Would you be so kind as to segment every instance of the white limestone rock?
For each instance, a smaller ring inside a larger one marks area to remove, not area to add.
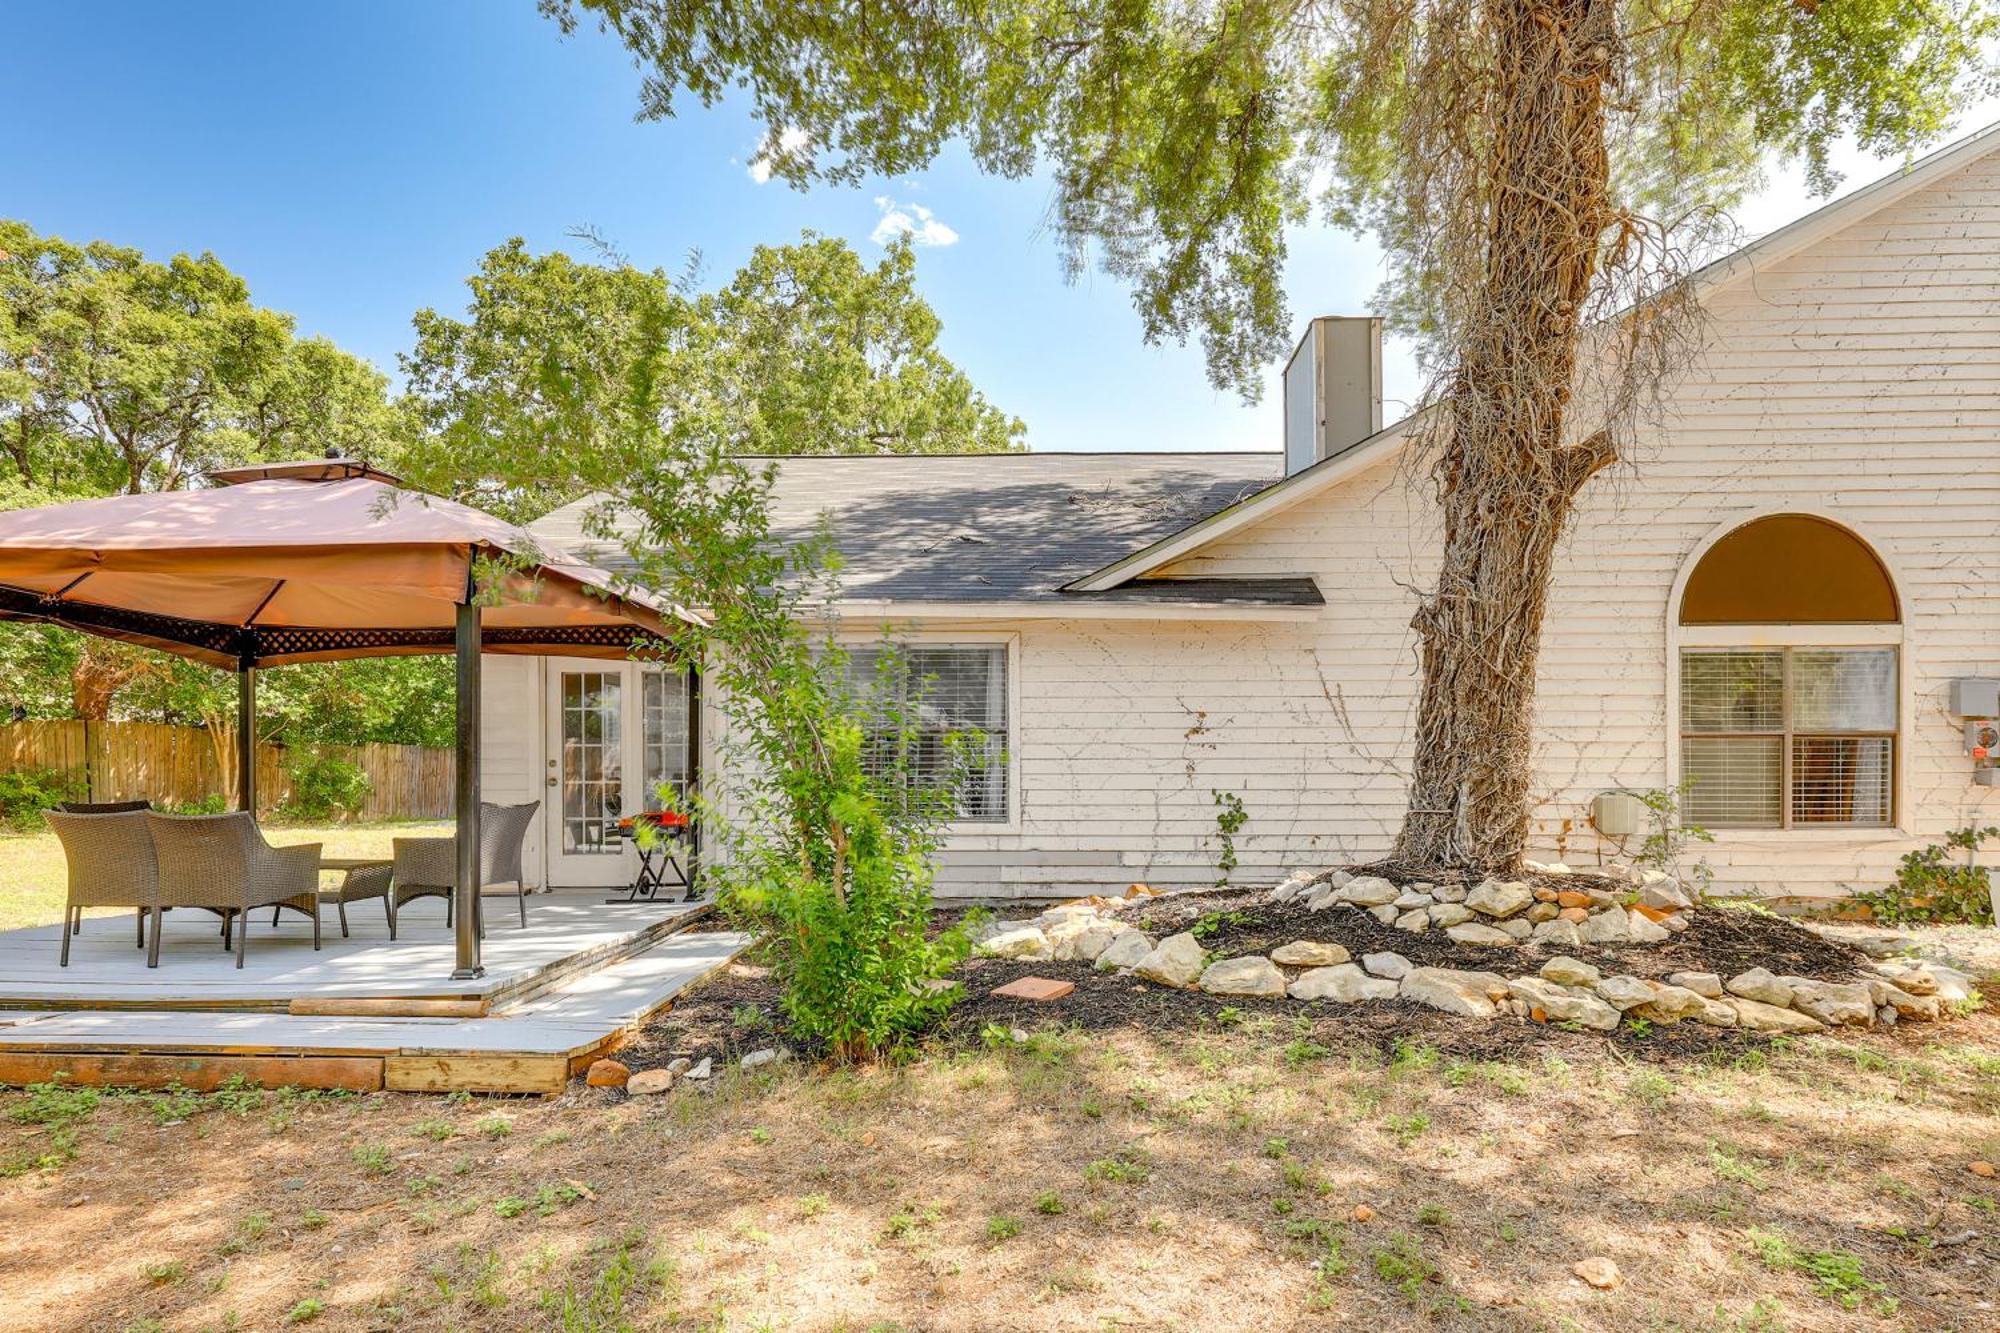
[[[1579,936],[1585,944],[1598,944],[1624,942],[1629,936],[1628,914],[1621,908],[1614,907],[1592,913],[1579,927]]]
[[[1545,961],[1539,970],[1540,978],[1565,986],[1576,987],[1594,987],[1601,978],[1600,970],[1594,966],[1576,959],[1564,956],[1556,956]]]
[[[1351,955],[1345,947],[1336,943],[1307,940],[1298,940],[1280,946],[1271,952],[1270,957],[1273,962],[1287,966],[1314,967],[1327,967],[1349,962]]]
[[[1899,1019],[1912,1019],[1920,1021],[1937,1021],[1941,1015],[1940,1002],[1935,994],[1919,996],[1911,994],[1879,978],[1871,978],[1866,982],[1872,999],[1878,1009],[1878,1019],[1885,1008]]]
[[[1310,874],[1295,874],[1283,880],[1272,890],[1271,899],[1274,903],[1284,903],[1306,891],[1314,883]]]
[[[1464,904],[1474,911],[1493,918],[1507,918],[1524,910],[1535,901],[1531,888],[1524,882],[1487,879],[1470,890]]]
[[[1693,899],[1677,881],[1667,876],[1651,872],[1642,881],[1637,900],[1640,904],[1665,911],[1676,911],[1694,907]]]
[[[1703,1011],[1694,1016],[1701,1023],[1712,1027],[1730,1028],[1738,1025],[1738,1017],[1735,1009],[1725,1000],[1705,1000]]]
[[[1474,913],[1461,903],[1439,902],[1429,909],[1430,924],[1442,928],[1447,928],[1461,924],[1473,919]]]
[[[1725,984],[1725,989],[1732,995],[1779,1008],[1790,1007],[1793,988],[1767,970],[1760,967],[1750,969],[1731,978]]]
[[[1469,891],[1468,887],[1462,883],[1452,883],[1432,886],[1429,890],[1438,901],[1444,903],[1464,903]]]
[[[1582,940],[1577,924],[1570,921],[1558,919],[1541,923],[1535,926],[1531,932],[1530,939],[1532,943],[1555,948],[1576,948],[1581,946]]]
[[[1133,968],[1136,975],[1163,985],[1179,988],[1191,987],[1202,974],[1203,952],[1200,942],[1190,933],[1182,932],[1162,940]]]
[[[1095,969],[1105,971],[1135,968],[1150,955],[1155,945],[1151,937],[1134,928],[1126,928],[1119,932],[1095,960]]]
[[[1518,943],[1529,940],[1533,931],[1533,923],[1524,916],[1500,920],[1495,927]]]
[[[1360,906],[1373,907],[1391,904],[1400,896],[1401,890],[1389,880],[1374,876],[1365,876],[1350,880],[1338,890],[1340,901]]]
[[[1285,976],[1276,965],[1263,956],[1253,955],[1220,961],[1210,965],[1200,973],[1199,988],[1206,993],[1225,996],[1282,997],[1286,992]]]
[[[1413,933],[1420,933],[1427,929],[1431,922],[1430,909],[1426,907],[1418,907],[1411,910],[1403,911],[1395,919],[1393,924],[1397,929]]]
[[[1595,984],[1594,991],[1599,997],[1622,1012],[1646,1003],[1653,998],[1654,990],[1650,984],[1634,976],[1618,975],[1603,978]]]
[[[1420,908],[1429,908],[1435,900],[1429,893],[1406,887],[1393,901],[1393,905],[1405,912]]]
[[[1290,984],[1289,993],[1292,998],[1303,1001],[1322,1000],[1350,1003],[1366,1000],[1395,998],[1400,988],[1396,980],[1371,976],[1351,962],[1309,970]]]
[[[1474,922],[1469,922],[1449,928],[1445,933],[1454,943],[1478,947],[1513,947],[1518,941],[1510,933],[1490,925]]]
[[[1825,1026],[1811,1016],[1745,997],[1735,996],[1724,1002],[1735,1011],[1740,1027],[1755,1031],[1781,1033],[1806,1033],[1823,1031]]]
[[[1610,1031],[1618,1026],[1620,1019],[1619,1011],[1587,991],[1576,990],[1538,978],[1522,977],[1510,981],[1511,993],[1534,1009],[1540,1009],[1547,1020],[1553,1022],[1575,1022],[1595,1030]]]
[[[1393,952],[1382,951],[1367,954],[1362,957],[1361,964],[1370,973],[1378,977],[1399,980],[1413,970],[1413,965],[1401,955]]]
[[[1067,958],[1079,961],[1095,962],[1114,941],[1129,928],[1120,923],[1096,919],[1073,938],[1057,945],[1056,956],[1058,960]]]
[[[1630,941],[1638,943],[1655,943],[1664,941],[1670,937],[1670,933],[1665,927],[1651,919],[1639,910],[1634,909],[1629,912],[1627,920],[1627,936]]]
[[[1868,1026],[1872,1024],[1876,1007],[1867,985],[1858,983],[1833,983],[1786,975],[1779,979],[1792,988],[1791,1007],[1830,1026]]]
[[[1711,1001],[1691,990],[1678,986],[1656,982],[1649,982],[1653,992],[1652,998],[1639,1006],[1637,1012],[1642,1016],[1656,1021],[1673,1022],[1700,1016]]]
[[[1010,959],[1048,959],[1052,957],[1050,942],[1042,930],[1032,925],[1017,924],[1009,928],[990,935],[975,946],[974,952],[983,956]]]
[[[1724,995],[1722,980],[1717,973],[1682,971],[1670,974],[1667,979],[1668,984],[1689,990],[1706,999],[1721,1000]]]
[[[1393,925],[1402,913],[1390,903],[1365,909],[1378,921],[1385,925]]]
[[[1447,1013],[1468,1017],[1493,1017],[1497,1012],[1494,1000],[1508,995],[1508,983],[1497,974],[1426,967],[1413,969],[1400,980],[1399,995]],[[1496,983],[1499,989],[1498,995],[1493,994]]]

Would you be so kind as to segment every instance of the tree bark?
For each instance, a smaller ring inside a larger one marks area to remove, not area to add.
[[[1602,98],[1617,32],[1610,0],[1562,0],[1538,5],[1512,0],[1494,6],[1494,115],[1480,285],[1472,295],[1432,473],[1442,511],[1443,549],[1438,582],[1413,617],[1423,667],[1409,807],[1393,856],[1408,864],[1501,872],[1519,865],[1528,833],[1533,755],[1532,719],[1541,632],[1555,551],[1581,486],[1617,456],[1604,434],[1566,448],[1563,433],[1576,369],[1580,324],[1605,229],[1613,224]]]

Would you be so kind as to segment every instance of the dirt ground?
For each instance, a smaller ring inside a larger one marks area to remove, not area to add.
[[[343,1330],[910,1329],[1995,1330],[2000,1320],[2000,1184],[1967,1168],[2000,1158],[2000,1018],[1792,1042],[1654,1032],[1616,1042],[1575,1032],[1524,1045],[1518,1023],[1473,1024],[1383,1004],[1316,1013],[1199,1003],[1170,1023],[1140,1017],[1081,1025],[977,1000],[915,1061],[861,1072],[820,1071],[801,1058],[648,1099],[580,1086],[552,1101],[378,1095],[13,1093],[0,1097],[0,1328],[30,1330],[339,1329]],[[770,982],[745,967],[689,997],[631,1054],[750,1049],[773,1041]],[[1623,1283],[1600,1292],[1572,1275],[1578,1261],[1612,1260]]]

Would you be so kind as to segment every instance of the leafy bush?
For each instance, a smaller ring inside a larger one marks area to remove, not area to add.
[[[53,769],[27,769],[0,773],[0,824],[17,831],[36,831],[46,827],[43,812],[64,800],[78,799],[82,794],[81,785],[72,774]]]
[[[920,732],[924,687],[894,644],[851,656],[834,638],[810,635],[803,625],[834,590],[837,562],[828,531],[789,544],[772,540],[768,514],[774,471],[751,469],[717,440],[683,439],[671,465],[648,466],[630,479],[613,508],[590,518],[598,536],[625,541],[638,579],[666,603],[705,608],[706,624],[686,630],[676,652],[701,659],[711,693],[729,717],[722,741],[730,771],[748,775],[725,809],[694,793],[663,792],[663,801],[692,815],[724,856],[704,859],[703,875],[730,916],[766,935],[793,1033],[844,1060],[867,1060],[898,1048],[959,998],[959,987],[937,983],[970,949],[964,926],[929,936],[934,857],[974,746],[946,736],[943,777],[929,769],[935,735]]]
[[[288,752],[286,766],[289,790],[279,812],[287,818],[314,820],[333,818],[351,818],[358,813],[372,789],[372,782],[363,770],[352,763],[314,748],[302,747]]]
[[[1875,917],[1890,924],[1922,922],[1993,925],[1994,919],[1988,868],[1973,863],[1979,849],[1989,839],[2000,836],[2000,827],[1965,827],[1948,833],[1942,842],[1903,855],[1894,883],[1884,890],[1856,895],[1858,900],[1868,905]],[[1959,852],[1966,854],[1963,862],[1956,858]]]

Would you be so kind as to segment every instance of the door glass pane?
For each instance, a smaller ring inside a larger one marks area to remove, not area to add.
[[[1888,737],[1798,737],[1793,740],[1792,819],[1795,824],[1841,824],[1886,825],[1890,819],[1892,784],[1892,743]]]
[[[1683,743],[1683,776],[1688,785],[1682,807],[1687,822],[1710,827],[1741,827],[1774,826],[1780,823],[1782,737],[1687,737]]]
[[[1689,650],[1682,653],[1681,729],[1688,732],[1776,732],[1783,728],[1783,655],[1779,650]]]
[[[564,855],[619,855],[623,848],[611,833],[623,810],[622,781],[622,676],[621,672],[563,672],[560,749],[561,845]]]
[[[1792,655],[1791,706],[1794,731],[1893,731],[1896,724],[1896,652],[1892,649],[1796,649]]]
[[[647,670],[642,675],[642,711],[643,803],[647,809],[663,808],[662,788],[669,785],[678,793],[684,794],[690,774],[689,753],[690,693],[688,673]]]

